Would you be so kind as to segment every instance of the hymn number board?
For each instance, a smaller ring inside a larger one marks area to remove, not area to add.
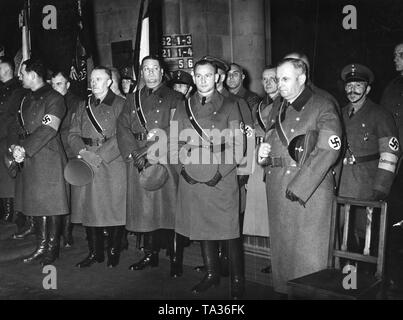
[[[174,71],[180,69],[193,69],[193,61],[192,38],[192,34],[175,34],[173,35],[164,35],[162,38],[162,55],[164,60],[168,67],[169,71]]]

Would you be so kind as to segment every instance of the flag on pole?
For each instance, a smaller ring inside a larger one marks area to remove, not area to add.
[[[134,75],[136,78],[137,83],[140,77],[140,65],[143,58],[150,54],[150,38],[149,40],[150,32],[150,25],[149,10],[150,0],[141,0],[138,23],[137,26],[136,38],[134,52],[134,59],[133,63],[134,67]]]

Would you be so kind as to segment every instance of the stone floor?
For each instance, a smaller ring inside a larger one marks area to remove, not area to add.
[[[194,270],[194,266],[201,264],[200,247],[196,241],[185,249],[184,268],[184,275],[177,279],[172,279],[169,275],[169,261],[162,250],[160,254],[160,264],[158,268],[147,269],[142,271],[129,271],[128,266],[142,257],[142,251],[135,249],[135,237],[129,237],[129,250],[122,252],[120,264],[114,269],[106,268],[105,263],[97,264],[85,269],[74,268],[75,263],[79,261],[87,255],[87,248],[84,231],[81,226],[77,226],[74,230],[75,243],[73,247],[63,249],[60,257],[54,264],[57,274],[57,289],[45,289],[43,283],[48,275],[39,264],[22,264],[22,257],[34,251],[34,236],[24,240],[11,240],[10,235],[16,230],[14,225],[0,225],[0,300],[71,300],[76,299],[83,300],[87,299],[102,300],[165,300],[169,301],[180,300],[230,300],[229,279],[223,277],[219,287],[198,295],[191,294],[190,288],[200,280],[202,275]],[[245,300],[279,300],[287,298],[276,293],[271,288],[270,275],[261,274],[260,269],[269,262],[256,256],[246,255],[246,274],[247,278]],[[403,300],[403,291],[388,291],[386,298],[392,300]]]

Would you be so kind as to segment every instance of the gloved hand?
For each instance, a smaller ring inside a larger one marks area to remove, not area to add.
[[[305,203],[297,196],[291,191],[288,188],[286,191],[286,198],[294,202],[294,201],[298,201],[300,205],[304,206],[305,208]]]
[[[98,168],[102,162],[102,158],[94,152],[86,150],[81,150],[79,153],[79,154],[83,159],[85,161],[91,165],[92,166]]]
[[[221,173],[217,171],[217,172],[213,178],[209,181],[205,183],[207,185],[211,187],[213,187],[217,185],[218,183],[222,178],[222,177]]]
[[[192,185],[196,184],[197,182],[188,175],[185,170],[183,166],[180,173],[187,183],[188,183]]]
[[[388,195],[383,192],[378,190],[374,190],[372,191],[371,200],[376,201],[383,201],[385,200],[387,196]]]
[[[133,160],[134,160],[134,164],[140,171],[144,166],[146,162],[147,158],[147,156],[148,146],[146,146],[144,147],[132,152]]]
[[[22,163],[25,159],[25,149],[21,146],[18,145],[14,146],[15,145],[11,146],[11,149],[13,157],[16,163]]]

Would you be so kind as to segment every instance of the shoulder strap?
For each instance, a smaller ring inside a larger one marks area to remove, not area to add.
[[[88,99],[88,102],[86,106],[86,111],[90,121],[92,125],[93,125],[97,132],[103,136],[104,136],[102,127],[101,126],[95,117],[91,108],[90,96]]]
[[[212,144],[208,136],[203,129],[198,123],[194,116],[193,112],[190,105],[190,99],[186,99],[185,102],[185,106],[186,112],[192,126],[196,131],[199,136],[204,140],[209,143]]]
[[[134,105],[136,112],[136,113],[141,124],[147,133],[148,133],[148,130],[146,126],[147,121],[146,120],[142,107],[141,103],[140,94],[141,88],[140,90],[136,90],[134,93],[134,101],[135,105]]]
[[[19,108],[17,116],[18,120],[19,123],[21,127],[24,131],[25,134],[28,134],[28,132],[25,127],[25,123],[23,118],[22,109],[23,104],[26,98],[26,96],[24,96],[20,104],[20,108]]]
[[[266,126],[264,123],[264,122],[261,115],[261,108],[263,100],[259,103],[259,104],[256,111],[256,116],[258,123],[263,130],[264,131],[266,132],[267,127]]]

